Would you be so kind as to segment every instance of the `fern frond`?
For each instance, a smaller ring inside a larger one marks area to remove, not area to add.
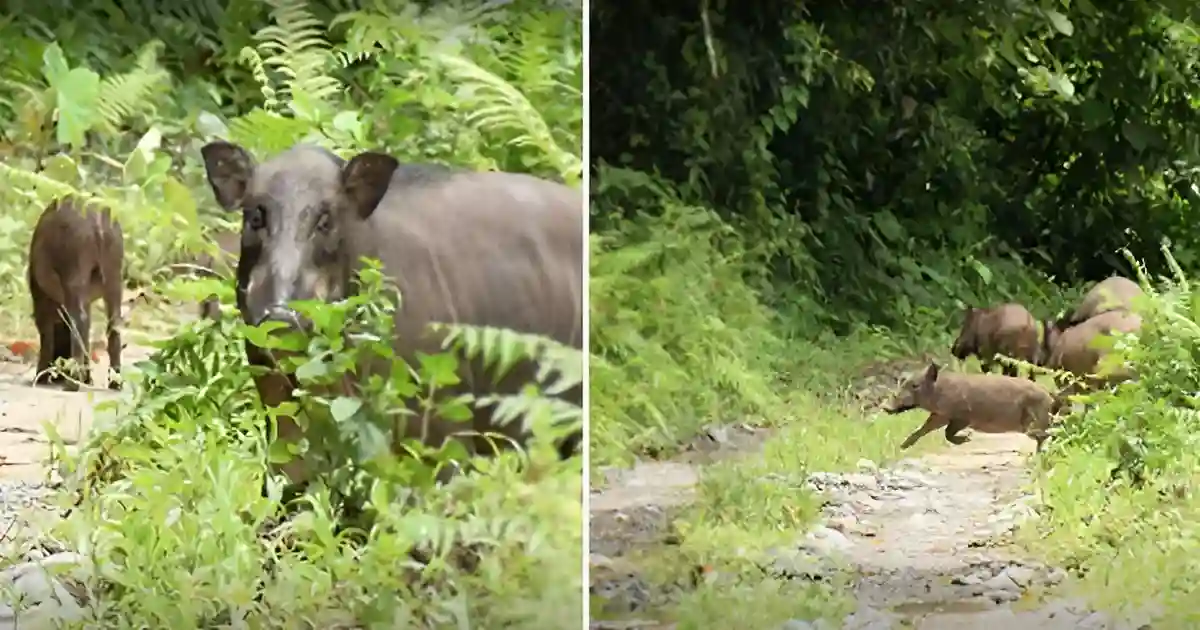
[[[263,107],[269,111],[274,111],[279,105],[278,95],[267,72],[266,65],[258,51],[251,47],[244,47],[239,53],[239,60],[248,66],[254,79],[259,83],[260,90],[264,97]]]
[[[537,361],[539,368],[536,380],[548,394],[559,394],[584,382],[584,362],[582,352],[542,336],[522,333],[503,328],[457,324],[438,324],[435,328],[448,334],[443,344],[445,348],[457,348],[469,359],[481,358],[488,369],[493,370],[498,378],[506,374],[517,361],[526,359]]]
[[[263,57],[263,63],[285,77],[281,91],[295,101],[302,101],[304,106],[312,104],[330,104],[342,93],[343,87],[339,81],[327,73],[334,59],[325,35],[325,25],[309,11],[306,0],[267,0],[272,7],[271,16],[276,24],[261,29],[255,36],[259,41],[258,50]]]
[[[487,70],[470,60],[456,54],[437,51],[430,56],[454,80],[472,92],[472,98],[480,105],[466,113],[468,122],[482,133],[505,132],[512,135],[510,142],[519,146],[531,146],[540,149],[569,180],[578,181],[582,175],[582,161],[573,153],[565,150],[557,144],[544,118],[520,90],[499,76]]]
[[[159,88],[167,84],[171,76],[158,64],[158,56],[163,44],[154,40],[142,48],[137,57],[135,67],[126,73],[111,75],[102,80],[97,101],[97,113],[100,126],[110,133],[116,133],[124,122],[137,115],[151,113],[154,109],[153,93]]]
[[[311,125],[305,121],[287,117],[262,109],[255,109],[229,122],[230,139],[261,153],[275,153],[285,150],[293,145],[311,131]]]

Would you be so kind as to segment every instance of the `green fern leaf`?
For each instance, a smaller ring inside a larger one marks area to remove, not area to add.
[[[154,101],[153,96],[156,90],[168,85],[171,76],[159,65],[158,56],[163,44],[155,41],[143,47],[139,54],[134,68],[126,73],[108,76],[100,83],[96,106],[99,126],[109,133],[117,133],[123,123],[138,115],[149,114],[154,111]]]

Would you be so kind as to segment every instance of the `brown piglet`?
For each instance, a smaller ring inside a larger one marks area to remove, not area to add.
[[[35,384],[62,383],[67,391],[78,391],[80,383],[91,385],[90,358],[90,306],[97,299],[103,299],[107,321],[107,347],[111,369],[119,376],[121,365],[121,334],[124,244],[121,226],[108,208],[97,207],[77,197],[64,197],[49,204],[35,226],[30,246],[27,275],[40,342]],[[49,374],[49,368],[60,358],[74,358],[78,372],[67,377]],[[119,379],[109,381],[109,388],[120,389]]]
[[[928,433],[945,426],[945,439],[956,446],[966,443],[970,438],[958,434],[964,429],[971,428],[984,433],[1024,433],[1035,440],[1038,452],[1047,438],[1053,401],[1051,394],[1035,383],[1021,378],[990,374],[968,374],[943,372],[936,363],[931,363],[924,372],[905,383],[885,411],[894,414],[917,408],[927,410],[930,414],[924,424],[906,438],[899,448],[907,449]]]
[[[1039,363],[1041,346],[1037,320],[1025,307],[1014,303],[1006,303],[987,308],[968,307],[965,312],[963,325],[951,349],[952,354],[956,359],[963,360],[972,355],[979,357],[982,371],[990,374],[996,364],[996,356],[1001,355],[1035,364]],[[1015,378],[1020,373],[1016,366],[1002,365],[1002,373]],[[1031,373],[1029,379],[1035,378],[1035,374]]]

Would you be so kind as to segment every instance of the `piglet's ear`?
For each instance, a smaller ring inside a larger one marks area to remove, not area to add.
[[[938,363],[931,361],[926,370],[924,377],[925,383],[930,385],[937,381],[941,369]]]
[[[349,205],[360,219],[366,219],[373,213],[387,191],[393,173],[399,166],[398,160],[386,154],[375,152],[364,152],[351,159],[343,169],[341,179],[343,193]]]
[[[235,210],[239,209],[255,168],[255,162],[251,154],[239,145],[223,141],[215,141],[204,146],[200,151],[206,168],[207,178],[219,204],[226,210]]]

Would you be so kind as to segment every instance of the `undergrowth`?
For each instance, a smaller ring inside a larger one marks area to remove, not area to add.
[[[1065,293],[1012,260],[939,253],[928,261],[927,277],[905,279],[906,290],[896,307],[905,314],[907,326],[891,329],[857,323],[848,334],[836,335],[820,323],[831,316],[814,296],[797,287],[768,303],[764,296],[767,279],[740,233],[707,209],[686,202],[671,187],[652,176],[621,169],[601,168],[594,183],[593,208],[652,207],[656,210],[592,236],[590,278],[591,308],[591,460],[598,464],[627,462],[635,455],[668,455],[712,424],[744,423],[781,426],[804,421],[790,398],[820,393],[822,399],[841,400],[879,393],[862,391],[865,379],[874,374],[901,376],[892,363],[910,368],[929,355],[946,358],[965,305],[981,306],[1015,298],[1043,318],[1058,312],[1067,301]]]
[[[1200,389],[1200,297],[1195,284],[1176,265],[1173,277],[1154,282],[1141,278],[1147,297],[1133,304],[1143,319],[1141,330],[1131,335],[1119,335],[1108,342],[1113,350],[1105,365],[1129,365],[1139,377],[1114,388],[1079,397],[1075,411],[1064,419],[1061,431],[1046,454],[1038,484],[1046,503],[1041,518],[1024,530],[1025,538],[1052,561],[1072,569],[1079,578],[1078,588],[1097,605],[1156,627],[1188,627],[1200,620],[1192,604],[1197,593],[1192,578],[1200,569],[1191,550],[1200,544],[1200,532],[1195,525],[1200,514],[1200,499],[1193,490],[1197,479],[1200,418],[1196,397]]]
[[[306,460],[323,462],[297,516],[281,520],[281,479],[271,479],[269,496],[260,496],[265,460],[287,461],[285,453],[269,448],[261,427],[265,412],[252,385],[252,372],[242,359],[246,337],[264,344],[267,331],[238,323],[201,321],[181,330],[132,376],[130,397],[102,405],[112,420],[99,425],[76,455],[57,449],[67,485],[58,500],[70,515],[45,535],[53,544],[83,553],[91,562],[74,568],[76,589],[87,603],[85,623],[105,627],[197,627],[214,623],[276,628],[313,627],[572,627],[583,613],[580,598],[581,473],[578,461],[559,464],[553,442],[582,421],[582,411],[530,394],[503,399],[509,421],[524,422],[538,437],[527,452],[478,463],[479,471],[435,488],[438,467],[463,453],[452,445],[435,451],[408,439],[407,450],[429,459],[390,456],[396,410],[409,396],[432,402],[434,391],[454,381],[458,352],[427,356],[411,370],[393,370],[388,378],[367,380],[353,395],[321,396],[338,385],[347,366],[390,355],[391,307],[382,273],[367,269],[360,295],[335,305],[309,304],[303,312],[316,323],[312,341],[288,344],[302,353],[291,368],[304,392],[298,399],[308,423]],[[575,351],[510,333],[458,327],[451,336],[449,349],[485,357],[500,371],[515,358],[538,358],[548,371],[538,389],[548,392],[582,381],[582,360]],[[436,403],[441,416],[463,419],[471,402],[454,399]],[[345,332],[360,341],[346,346]]]

